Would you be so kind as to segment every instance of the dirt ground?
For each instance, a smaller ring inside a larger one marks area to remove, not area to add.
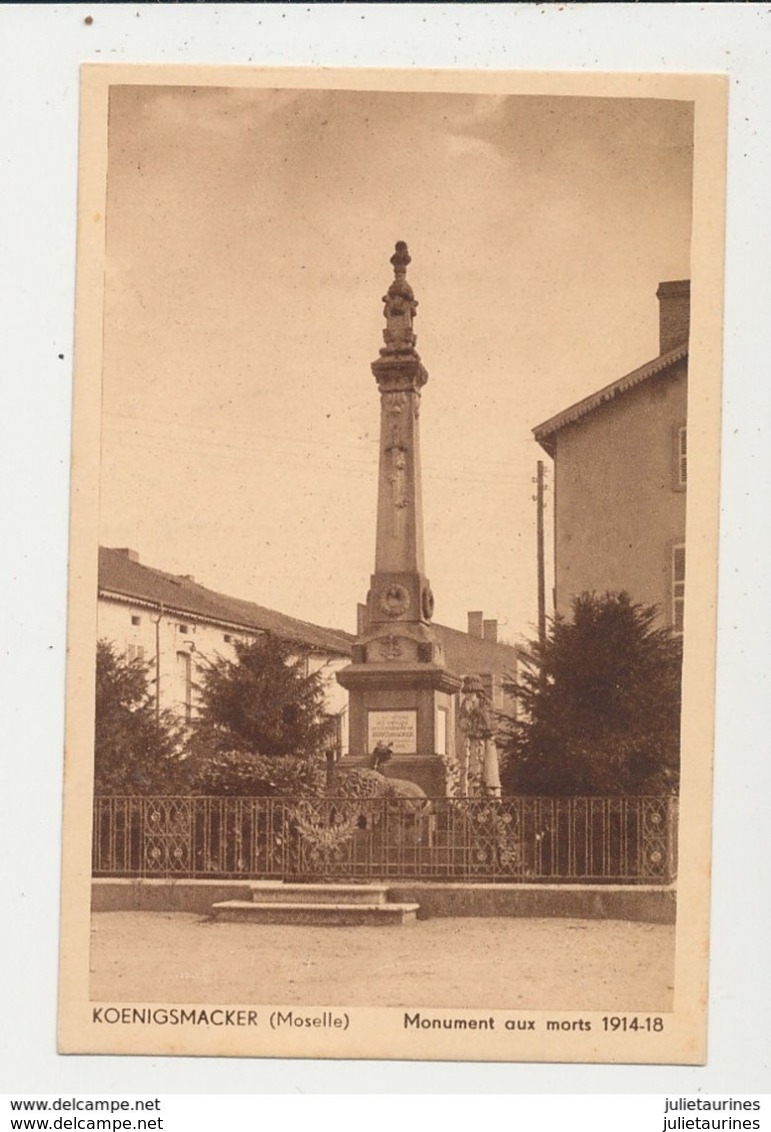
[[[674,927],[668,925],[592,920],[485,918],[435,918],[400,927],[323,927],[217,923],[192,913],[104,912],[93,916],[91,998],[102,1002],[136,1002],[305,1005],[400,1006],[665,1012],[673,1008]]]

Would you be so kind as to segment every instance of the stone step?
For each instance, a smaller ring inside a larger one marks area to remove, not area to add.
[[[292,903],[373,905],[386,903],[389,889],[387,885],[325,883],[300,884],[275,881],[250,883],[252,899],[255,903]]]
[[[355,903],[267,902],[261,903],[234,900],[216,903],[212,907],[212,914],[218,921],[291,925],[296,924],[359,926],[364,925],[398,926],[415,921],[419,905],[414,903]]]

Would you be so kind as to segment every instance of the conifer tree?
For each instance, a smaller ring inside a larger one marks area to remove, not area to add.
[[[681,642],[670,629],[657,625],[657,608],[633,603],[626,592],[601,595],[586,592],[573,600],[571,620],[557,614],[550,623],[543,647],[535,640],[523,651],[519,677],[508,688],[518,699],[518,716],[503,718],[500,745],[505,758],[501,778],[508,793],[559,795],[675,794],[678,787],[681,689]]]
[[[308,669],[307,650],[267,633],[251,642],[235,642],[236,660],[219,657],[204,668],[197,688],[198,698],[195,729],[198,740],[205,739],[212,748],[270,757],[293,756],[307,757],[320,754],[329,738],[330,721],[325,712],[323,672]]]
[[[95,729],[95,793],[100,794],[128,794],[173,793],[182,788],[182,765],[177,727],[171,713],[157,711],[148,676],[148,664],[138,659],[130,660],[118,653],[110,642],[101,639],[97,644],[96,665]]]

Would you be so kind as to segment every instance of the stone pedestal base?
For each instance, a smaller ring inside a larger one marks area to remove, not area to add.
[[[430,796],[447,796],[447,786],[444,759],[455,760],[455,695],[462,682],[439,664],[419,663],[399,666],[377,663],[353,663],[337,675],[338,680],[349,692],[349,757],[341,762],[341,767],[366,766],[373,770],[372,754],[377,741],[390,743],[393,757],[379,769],[389,778],[399,778],[416,783]]]

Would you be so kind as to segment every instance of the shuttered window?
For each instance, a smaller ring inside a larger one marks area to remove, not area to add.
[[[672,547],[672,589],[672,624],[676,632],[682,633],[684,625],[685,579],[685,544],[680,544]]]

